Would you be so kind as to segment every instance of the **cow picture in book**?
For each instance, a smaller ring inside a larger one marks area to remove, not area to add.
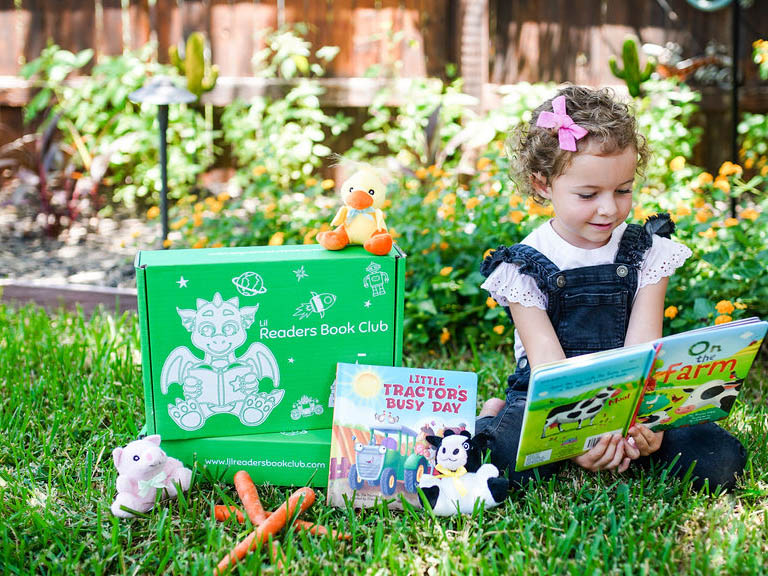
[[[547,438],[547,430],[557,427],[555,434],[562,432],[562,425],[577,423],[577,429],[581,429],[583,421],[589,420],[589,425],[592,425],[596,416],[602,411],[606,403],[612,398],[620,394],[621,390],[613,387],[607,387],[588,399],[575,402],[553,408],[548,414],[543,428],[541,438]]]
[[[730,376],[731,380],[728,382],[721,380],[715,380],[696,388],[685,388],[682,390],[690,395],[682,405],[675,409],[675,413],[681,415],[688,414],[700,408],[709,407],[718,408],[726,413],[729,413],[739,392],[743,379],[738,379],[733,371]]]

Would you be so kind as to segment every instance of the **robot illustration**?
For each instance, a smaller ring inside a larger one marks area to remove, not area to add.
[[[169,414],[180,428],[190,431],[201,428],[211,415],[226,413],[236,415],[246,426],[259,426],[284,397],[284,390],[279,389],[279,369],[273,353],[261,343],[253,343],[242,356],[237,356],[236,351],[247,339],[247,330],[253,323],[258,306],[240,308],[237,296],[225,301],[217,291],[212,301],[197,298],[196,309],[177,309],[183,325],[190,332],[192,344],[205,354],[202,360],[184,346],[176,347],[164,361],[161,376],[161,393],[167,394],[172,383],[182,385],[184,396],[168,406]]]
[[[374,297],[384,295],[386,294],[384,287],[384,284],[389,282],[389,278],[387,273],[381,271],[381,266],[374,262],[372,262],[366,269],[369,273],[363,279],[364,287],[372,289],[372,296]]]

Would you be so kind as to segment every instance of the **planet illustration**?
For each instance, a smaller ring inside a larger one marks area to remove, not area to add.
[[[246,272],[231,280],[240,294],[246,296],[253,296],[265,293],[267,290],[260,275],[255,272]]]

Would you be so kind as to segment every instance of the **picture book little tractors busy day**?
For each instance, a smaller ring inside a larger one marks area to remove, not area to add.
[[[446,430],[474,432],[477,386],[477,375],[469,372],[405,368],[339,363],[337,373],[328,493],[328,502],[334,505],[344,506],[345,495],[356,507],[373,505],[377,498],[391,498],[390,507],[402,507],[396,494],[401,494],[409,501],[418,505],[417,486],[423,475],[430,473],[433,462],[433,449],[427,440],[427,436],[442,436]]]

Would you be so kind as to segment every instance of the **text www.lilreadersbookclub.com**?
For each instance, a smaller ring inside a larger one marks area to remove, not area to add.
[[[205,465],[245,466],[276,468],[284,468],[288,467],[299,468],[323,468],[327,467],[327,462],[308,462],[292,460],[269,460],[243,459],[227,458],[225,459],[205,459]]]

